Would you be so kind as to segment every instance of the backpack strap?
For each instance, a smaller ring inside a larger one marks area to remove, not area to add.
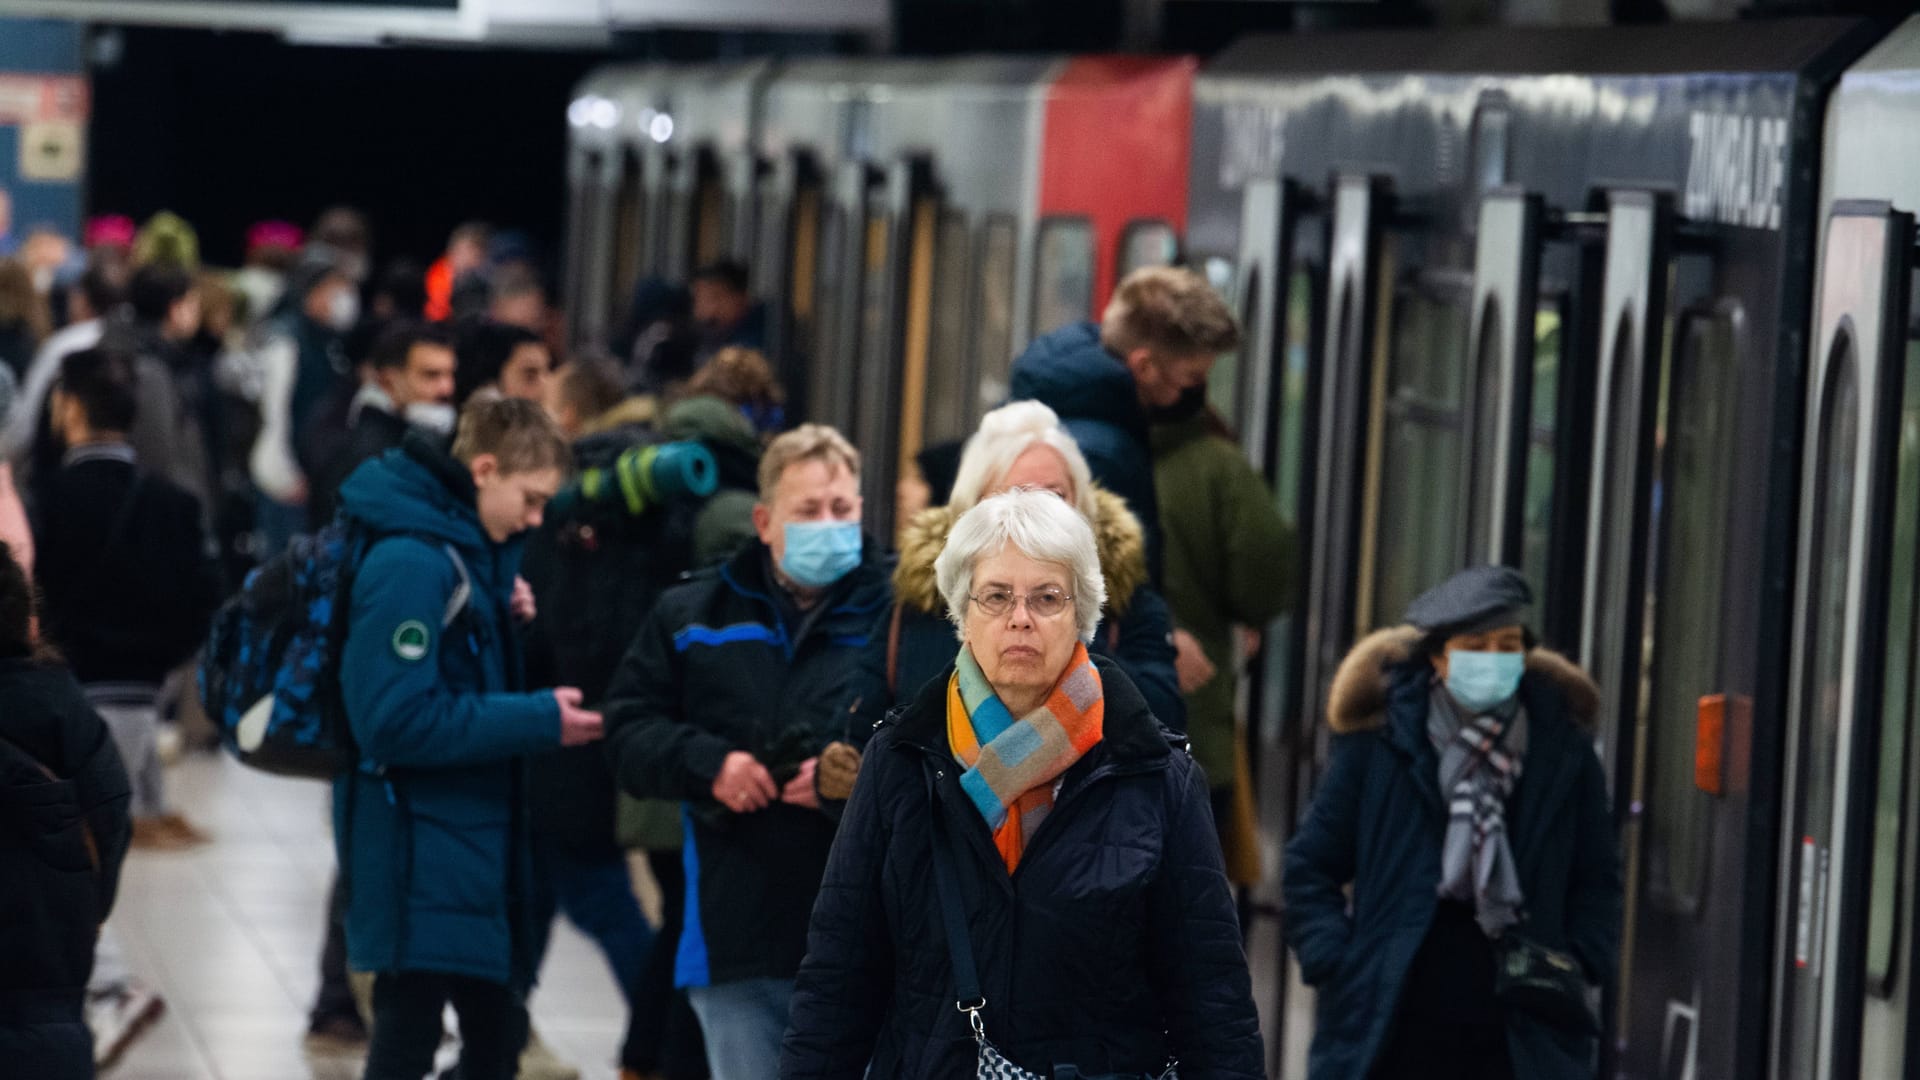
[[[443,632],[449,628],[470,603],[472,590],[471,579],[462,559],[450,543],[443,543],[442,547],[457,573],[459,581],[444,610],[441,628]]]
[[[903,618],[903,605],[896,600],[890,617],[886,658],[886,680],[890,697],[898,697],[898,660]]]

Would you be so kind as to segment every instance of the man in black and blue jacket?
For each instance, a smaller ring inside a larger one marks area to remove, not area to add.
[[[687,914],[676,963],[676,984],[686,989],[704,1031],[713,1080],[759,1080],[776,1075],[795,974],[806,948],[807,926],[836,826],[832,800],[847,793],[818,779],[822,751],[833,761],[847,752],[842,744],[864,744],[885,698],[885,687],[862,671],[861,655],[890,603],[888,568],[860,531],[859,456],[840,434],[821,425],[804,425],[772,442],[762,460],[754,522],[758,540],[731,560],[665,593],[617,671],[607,697],[608,748],[621,786],[634,795],[683,802],[688,874]]]

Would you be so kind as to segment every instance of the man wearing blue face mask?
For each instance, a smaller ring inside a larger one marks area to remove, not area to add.
[[[1362,640],[1341,664],[1329,696],[1332,756],[1307,818],[1286,850],[1283,878],[1288,937],[1306,981],[1320,992],[1309,1079],[1346,1078],[1590,1078],[1597,1025],[1589,1008],[1591,989],[1609,983],[1616,965],[1622,887],[1604,776],[1591,739],[1599,693],[1589,677],[1565,657],[1534,645],[1526,621],[1531,592],[1520,573],[1502,566],[1464,570],[1414,601],[1403,625]]]
[[[713,1080],[763,1080],[776,1075],[793,982],[806,947],[808,923],[835,829],[837,807],[822,796],[815,774],[821,753],[836,744],[863,744],[886,700],[884,683],[864,672],[860,657],[892,601],[887,566],[860,531],[859,454],[837,431],[809,423],[772,441],[762,458],[753,521],[758,540],[727,562],[664,593],[615,673],[606,702],[609,751],[618,782],[634,796],[681,801],[685,828],[686,915],[676,959],[675,985],[685,989],[703,1030]]]

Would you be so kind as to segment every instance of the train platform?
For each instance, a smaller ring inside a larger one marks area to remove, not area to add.
[[[305,1046],[306,1016],[318,983],[317,963],[334,860],[325,785],[255,773],[221,754],[191,754],[168,771],[169,797],[190,820],[213,836],[212,843],[186,852],[130,852],[111,923],[123,940],[131,968],[166,999],[166,1012],[102,1078],[113,1080],[357,1080],[363,1062],[360,1053],[314,1053]],[[612,1079],[626,1011],[602,959],[588,942],[563,921],[557,927],[533,1006],[535,1028],[558,1056],[579,1066],[584,1080]]]

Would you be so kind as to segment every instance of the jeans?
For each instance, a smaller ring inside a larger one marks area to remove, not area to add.
[[[793,979],[758,978],[688,989],[688,996],[703,1031],[712,1080],[765,1080],[779,1075],[781,1045],[789,1022],[790,1002],[794,987]]]
[[[94,708],[104,722],[123,762],[130,781],[131,795],[128,808],[130,817],[137,820],[157,817],[167,812],[162,767],[158,756],[157,739],[160,717],[157,705],[138,705],[95,703]]]
[[[471,977],[422,972],[382,973],[375,978],[373,997],[374,1025],[363,1080],[420,1080],[432,1071],[436,1051],[442,1039],[444,1006],[451,1002],[457,1016],[462,1044],[459,1073],[462,1080],[514,1080],[528,1031],[528,1017],[523,1001],[505,985]]]
[[[582,857],[536,837],[532,845],[535,868],[531,890],[533,935],[530,944],[535,972],[539,969],[548,947],[553,919],[561,913],[599,946],[630,1009],[655,938],[635,895],[624,856],[617,850],[603,858]]]

